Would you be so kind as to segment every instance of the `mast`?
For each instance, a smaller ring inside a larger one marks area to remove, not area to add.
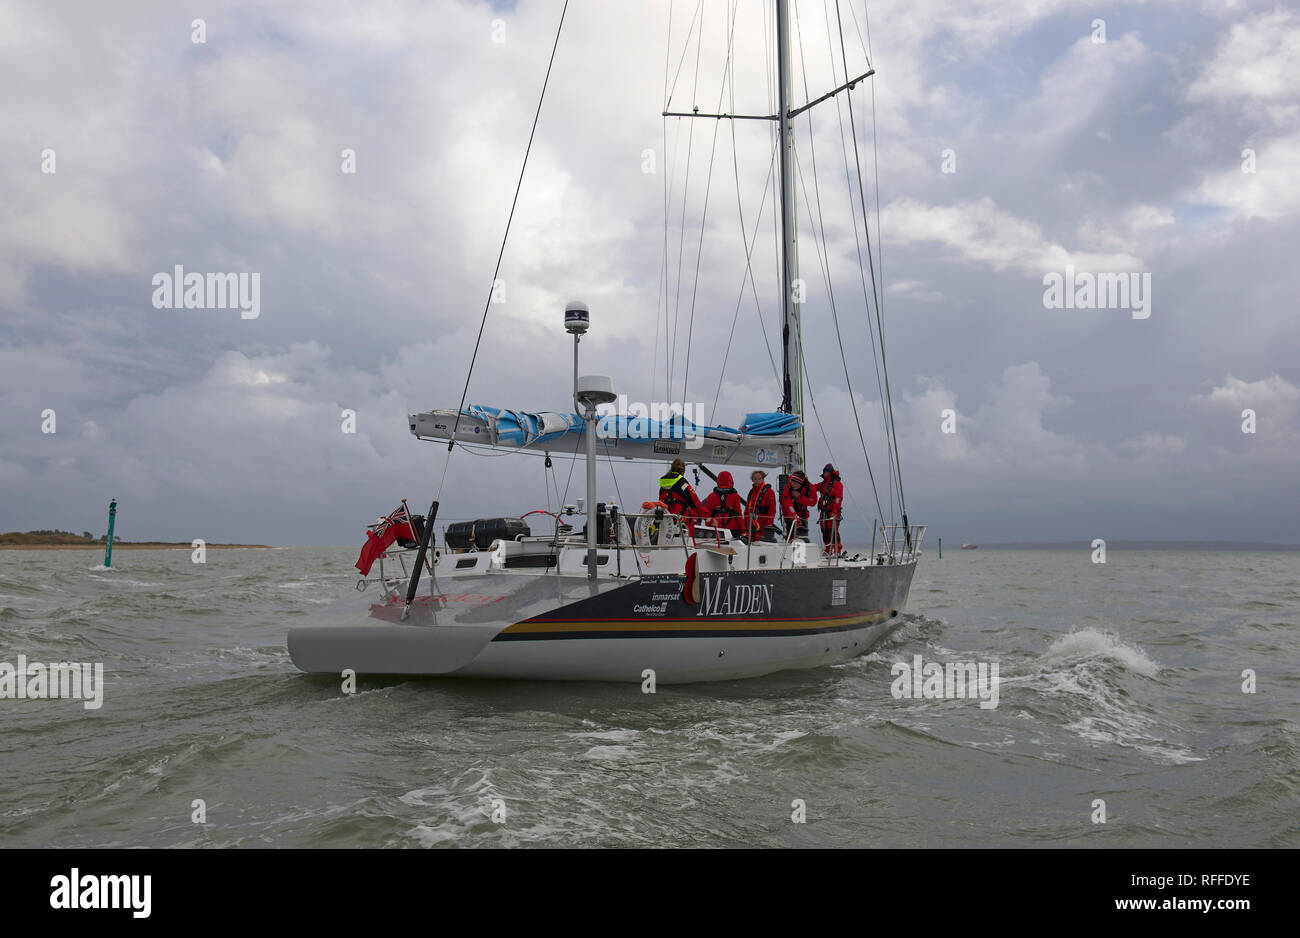
[[[842,84],[817,98],[797,107],[791,108],[792,68],[790,49],[789,11],[792,0],[775,0],[779,113],[772,115],[755,115],[701,112],[697,105],[690,111],[662,111],[664,117],[775,121],[778,129],[780,157],[780,190],[779,194],[782,313],[782,364],[783,368],[781,412],[798,416],[800,421],[799,442],[791,447],[784,468],[787,473],[797,466],[802,468],[805,460],[805,441],[801,341],[801,296],[796,299],[795,287],[798,282],[797,226],[795,197],[793,120],[805,111],[843,92],[853,90],[858,83],[875,74],[872,68]]]
[[[803,468],[805,453],[803,423],[800,313],[795,298],[795,282],[797,278],[797,224],[795,214],[793,129],[790,111],[791,75],[789,23],[789,0],[775,0],[777,44],[778,86],[778,124],[780,159],[781,284],[782,298],[783,385],[781,411],[799,416],[801,425],[798,451],[795,455],[798,466],[785,466],[787,474],[794,468]]]

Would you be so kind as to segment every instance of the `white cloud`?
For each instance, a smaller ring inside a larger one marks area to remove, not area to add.
[[[25,278],[33,261],[60,266],[74,273],[129,270],[139,233],[131,216],[110,204],[105,184],[92,179],[78,178],[65,153],[59,174],[40,175],[38,157],[32,156],[30,169],[45,190],[40,193],[18,183],[12,170],[9,176],[7,217],[0,226],[0,303],[17,301],[24,293]]]
[[[407,408],[453,405],[459,396],[559,10],[550,0],[525,0],[506,13],[483,2],[255,3],[221,0],[198,13],[161,17],[153,0],[68,6],[0,2],[0,82],[23,90],[0,105],[7,132],[0,141],[0,290],[4,509],[11,515],[97,499],[101,483],[134,495],[129,520],[150,500],[162,520],[201,504],[238,539],[292,518],[280,541],[346,531],[433,479],[440,448],[413,443],[402,420]],[[1226,473],[1252,471],[1260,493],[1294,448],[1293,320],[1294,268],[1268,253],[1295,233],[1283,223],[1255,242],[1260,226],[1223,225],[1213,264],[1170,206],[1189,193],[1238,217],[1294,218],[1300,139],[1287,135],[1291,48],[1253,18],[1218,48],[1205,30],[1149,29],[1142,4],[1112,19],[1106,46],[1087,39],[1094,8],[1078,0],[927,0],[872,8],[879,121],[885,272],[898,315],[887,321],[899,427],[909,491],[941,517],[952,492],[987,516],[1056,518],[1106,505],[1138,518],[1160,493],[1211,503]],[[677,172],[669,263],[675,268],[686,130],[695,129],[682,294],[689,300],[712,123],[680,121],[662,141],[663,4],[600,3],[571,6],[503,268],[509,300],[492,308],[469,399],[490,404],[556,406],[566,400],[569,347],[556,322],[565,299],[587,298],[596,324],[583,347],[584,367],[616,373],[620,389],[643,398],[663,394],[663,344],[654,349],[665,177]],[[1147,262],[1179,274],[1181,351],[1134,362],[1131,322],[1026,321],[998,300],[1055,269],[1142,269]],[[688,396],[710,404],[744,266],[735,214],[729,127],[723,123],[711,192]],[[833,102],[824,103],[814,124],[837,300],[857,389],[874,388],[848,201]],[[264,315],[256,323],[149,309],[149,276],[180,261],[189,269],[263,271]],[[811,242],[804,239],[801,259],[813,293],[806,312],[809,366],[837,457],[850,462],[857,445]],[[543,496],[540,466],[455,456],[447,501],[467,511]],[[747,292],[716,419],[727,423],[779,399]],[[1261,433],[1221,464],[1206,446],[1244,443],[1224,390],[1191,407],[1185,389],[1230,367],[1240,374],[1286,374],[1280,389],[1240,382],[1259,405]],[[765,111],[764,23],[740,6],[736,111]],[[766,127],[736,125],[746,218],[753,225],[769,153]],[[834,81],[820,4],[799,4],[812,95]],[[716,105],[727,4],[707,4],[700,107]],[[771,339],[776,291],[768,201],[753,270]],[[1235,91],[1181,90],[1182,69],[1219,58]],[[1140,404],[1097,413],[1114,386],[1097,380],[1096,361],[1124,375]],[[1204,120],[1175,147],[1159,132],[1194,106]],[[880,407],[860,396],[863,430],[879,452]],[[672,50],[679,53],[694,1],[677,0]],[[1236,152],[1251,144],[1260,151],[1256,177],[1236,171]],[[59,176],[39,174],[40,148],[59,148]],[[209,45],[189,44],[191,16],[208,17]],[[57,406],[60,434],[42,439],[37,416]],[[939,149],[958,148],[960,174],[939,174]],[[1255,298],[1228,320],[1218,291]],[[872,121],[866,85],[853,92],[860,126]],[[342,407],[358,410],[358,436],[338,432]],[[339,172],[340,149],[357,149],[358,175]],[[940,434],[940,410],[957,410],[959,433]],[[805,122],[799,122],[800,172],[811,170]],[[1247,316],[1256,339],[1224,340]],[[505,18],[507,43],[492,44],[490,22]],[[657,151],[658,174],[640,172],[645,148]],[[851,60],[860,59],[855,24],[847,26]],[[29,526],[85,526],[36,516]],[[694,104],[685,81],[675,103]],[[1165,483],[1174,462],[1182,488]]]
[[[924,282],[912,280],[902,280],[890,284],[886,289],[886,293],[890,295],[905,297],[927,303],[938,302],[944,299],[944,294],[937,290],[932,289]]]
[[[1035,148],[1050,148],[1058,146],[1071,135],[1091,127],[1107,106],[1113,95],[1150,54],[1150,50],[1135,33],[1131,33],[1096,44],[1086,35],[1075,41],[1061,58],[1046,69],[1040,82],[1039,95],[1016,106],[1013,120],[1026,134]]]
[[[1068,263],[1081,271],[1120,271],[1141,269],[1143,265],[1139,257],[1126,253],[1110,253],[1073,250],[1047,239],[1039,225],[1002,210],[989,198],[949,205],[932,205],[904,197],[891,203],[884,209],[882,226],[894,244],[939,244],[952,256],[999,271],[1012,270],[1039,278],[1047,271],[1062,271]]]
[[[1294,118],[1300,108],[1300,74],[1295,67],[1300,59],[1300,15],[1293,10],[1279,8],[1272,11],[1258,14],[1232,25],[1227,36],[1199,76],[1188,89],[1188,99],[1194,102],[1208,101],[1225,102],[1261,102],[1267,105],[1263,111],[1279,122]]]
[[[1163,207],[1138,203],[1125,211],[1118,217],[1089,215],[1081,220],[1077,229],[1077,235],[1080,240],[1099,249],[1130,255],[1140,255],[1152,249],[1160,238],[1176,235],[1177,222],[1173,212]]]
[[[1103,451],[1046,426],[1052,415],[1069,405],[1069,399],[1051,390],[1051,381],[1035,361],[1005,368],[997,378],[979,389],[982,402],[972,410],[962,408],[958,396],[938,377],[918,377],[911,386],[896,392],[895,411],[900,447],[913,478],[932,484],[941,477],[943,486],[967,490],[990,484],[999,487],[1046,475],[1070,478],[1084,473],[1091,455]],[[817,403],[829,437],[836,441],[834,455],[857,475],[866,476],[847,393],[842,388],[825,387],[817,389]],[[858,411],[870,446],[879,445],[883,456],[880,403],[859,396]],[[821,430],[810,415],[809,452],[823,446]],[[944,433],[944,410],[955,410],[955,433]]]
[[[1208,392],[1192,396],[1191,402],[1208,414],[1215,415],[1224,436],[1236,440],[1245,440],[1249,435],[1241,433],[1242,413],[1248,409],[1254,411],[1256,431],[1250,441],[1264,449],[1292,450],[1300,457],[1300,386],[1277,374],[1253,381],[1246,381],[1229,374]]]
[[[1196,200],[1229,209],[1233,217],[1245,219],[1256,218],[1272,221],[1300,214],[1300,186],[1295,181],[1300,178],[1300,131],[1261,146],[1256,154],[1254,173],[1243,172],[1240,166],[1206,177],[1195,194]]]

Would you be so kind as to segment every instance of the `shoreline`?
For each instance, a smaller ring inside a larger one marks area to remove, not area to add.
[[[45,544],[24,545],[16,544],[0,544],[0,550],[19,550],[30,551],[53,550],[85,550],[94,551],[98,554],[104,553],[105,545]],[[190,543],[157,542],[151,543],[113,544],[114,553],[125,550],[182,550],[191,551],[195,549]],[[233,549],[277,549],[269,545],[245,544],[205,544],[205,550]]]

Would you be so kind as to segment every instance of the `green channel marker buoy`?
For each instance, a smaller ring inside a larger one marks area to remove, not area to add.
[[[106,568],[111,566],[111,558],[114,535],[114,529],[116,510],[116,498],[110,500],[109,513],[108,529],[106,541],[106,551],[104,561],[104,565]]]
[[[938,540],[938,558],[942,560],[942,539],[941,536]]]

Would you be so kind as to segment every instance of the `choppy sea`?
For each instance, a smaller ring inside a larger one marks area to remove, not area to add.
[[[103,706],[87,710],[79,700],[0,700],[0,846],[1215,846],[1300,847],[1300,552],[1111,551],[1102,566],[1080,550],[926,552],[914,582],[905,625],[884,647],[844,665],[715,685],[661,686],[653,696],[627,685],[362,678],[355,695],[342,694],[339,680],[297,673],[285,649],[286,630],[353,588],[353,547],[209,551],[206,564],[193,564],[189,551],[119,551],[106,571],[93,551],[0,551],[0,662],[102,662]],[[896,699],[894,664],[916,662],[997,662],[1000,682],[996,709],[970,699]]]

